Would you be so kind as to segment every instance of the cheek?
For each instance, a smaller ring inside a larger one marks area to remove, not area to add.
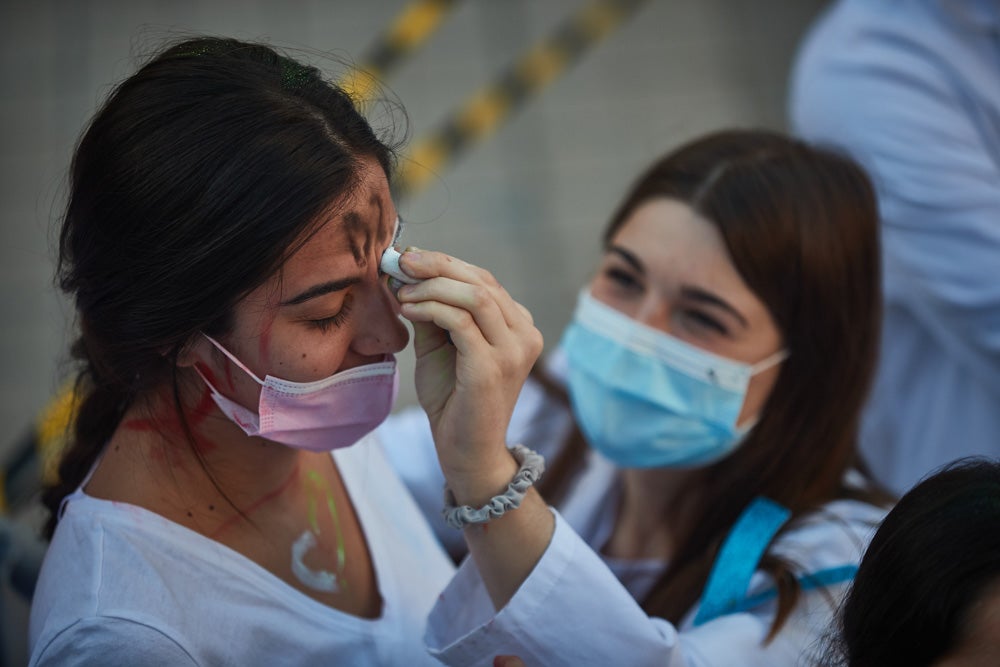
[[[197,363],[197,368],[208,382],[226,397],[249,409],[256,410],[259,402],[260,386],[241,369],[220,353],[211,365],[201,362]],[[209,387],[205,386],[200,405],[203,403],[210,406],[211,400]]]
[[[751,378],[741,412],[737,420],[737,426],[741,426],[748,420],[759,416],[771,393],[779,373],[780,366],[766,370]]]
[[[348,353],[350,338],[346,329],[331,329],[324,332],[319,330],[298,332],[294,335],[281,335],[277,333],[272,337],[269,349],[269,373],[276,377],[295,382],[310,382],[326,378],[338,372],[344,364]]]

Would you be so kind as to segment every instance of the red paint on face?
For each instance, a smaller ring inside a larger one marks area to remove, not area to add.
[[[270,348],[271,330],[275,316],[271,314],[265,323],[260,335],[258,343],[258,356],[261,362],[265,367],[269,365],[270,361]]]
[[[195,364],[195,367],[204,377],[212,386],[217,387],[219,386],[215,377],[211,370],[207,366],[200,362]]]
[[[235,388],[232,371],[232,364],[227,363],[225,367],[225,375],[226,379],[227,387],[231,392],[235,392]]]
[[[198,403],[188,412],[188,420],[189,426],[194,427],[201,423],[215,408],[215,404],[210,390],[205,387]]]

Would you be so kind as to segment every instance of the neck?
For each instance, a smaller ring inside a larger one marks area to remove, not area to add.
[[[623,490],[621,503],[613,534],[603,551],[609,556],[632,559],[645,558],[668,560],[673,553],[677,526],[675,522],[667,519],[678,490],[691,473],[686,469],[629,469],[622,471]]]
[[[296,478],[309,466],[330,465],[328,453],[318,454],[288,447],[256,437],[249,437],[219,410],[202,382],[189,377],[180,379],[180,398],[184,419],[179,418],[171,388],[160,392],[128,410],[112,441],[126,445],[135,462],[145,466],[152,478],[158,480],[158,494],[194,517],[200,515],[210,522],[225,521],[230,514],[249,513],[265,497],[277,508],[291,496],[283,491],[293,486]]]

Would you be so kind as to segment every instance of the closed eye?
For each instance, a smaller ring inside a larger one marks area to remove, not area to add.
[[[605,272],[605,276],[611,281],[621,287],[627,289],[634,289],[641,288],[641,284],[632,273],[621,268],[617,267],[609,267]]]
[[[697,327],[702,327],[713,330],[728,337],[729,331],[723,324],[713,317],[701,311],[700,310],[684,310],[685,317]]]
[[[334,315],[329,317],[317,319],[307,320],[309,324],[323,332],[329,331],[331,327],[339,328],[346,322],[351,312],[351,299],[349,294],[345,299],[339,311]]]

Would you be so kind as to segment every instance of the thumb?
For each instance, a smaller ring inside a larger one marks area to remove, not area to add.
[[[450,342],[450,338],[447,331],[442,329],[432,322],[423,322],[411,321],[414,333],[414,353],[418,358],[428,354],[440,348],[448,346]]]

